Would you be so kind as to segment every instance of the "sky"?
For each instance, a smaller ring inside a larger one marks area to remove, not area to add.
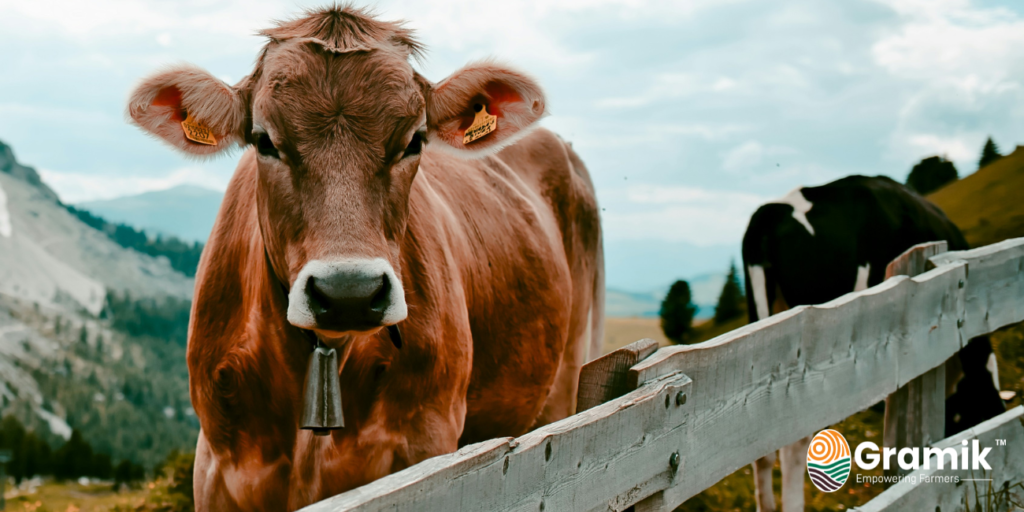
[[[428,48],[427,58],[414,66],[435,82],[468,62],[491,56],[534,75],[546,90],[550,115],[541,123],[571,141],[594,177],[603,213],[610,286],[639,291],[666,286],[673,278],[724,270],[737,251],[749,216],[759,204],[799,186],[822,184],[849,174],[888,175],[902,182],[914,163],[927,156],[945,155],[963,175],[974,172],[984,139],[991,135],[1005,153],[1024,141],[1024,3],[1013,0],[772,0],[511,0],[497,3],[475,0],[382,0],[356,3],[374,8],[385,19],[405,19]],[[135,81],[163,66],[181,62],[195,63],[232,84],[248,73],[263,41],[255,31],[323,2],[247,0],[157,0],[0,1],[0,119],[0,139],[12,145],[20,161],[36,167],[66,203],[111,198],[188,183],[224,190],[240,153],[204,162],[181,156],[124,122],[124,102]]]

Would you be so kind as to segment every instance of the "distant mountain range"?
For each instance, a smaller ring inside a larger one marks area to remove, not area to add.
[[[123,223],[146,230],[154,234],[169,234],[189,242],[196,241],[205,242],[210,233],[223,197],[222,192],[191,185],[180,185],[169,189],[104,200],[83,202],[74,206],[87,210],[109,221]]]
[[[605,312],[607,317],[654,317],[659,315],[661,303],[672,283],[668,283],[664,287],[644,293],[631,292],[610,288],[606,291]],[[687,279],[691,288],[692,302],[698,307],[695,318],[711,318],[714,314],[714,309],[726,278],[727,272],[704,274]]]

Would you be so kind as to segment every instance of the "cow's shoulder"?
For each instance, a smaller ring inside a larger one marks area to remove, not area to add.
[[[517,142],[501,150],[496,156],[521,175],[528,176],[563,173],[571,170],[572,164],[569,157],[567,144],[556,134],[545,128],[535,128]]]
[[[258,298],[253,296],[257,287],[252,284],[261,277],[260,267],[265,264],[256,214],[255,158],[250,150],[244,154],[224,196],[214,227],[204,249],[196,276],[196,284],[190,324],[187,352],[194,401],[204,402],[210,395],[218,369],[223,369],[232,345],[245,336],[248,322],[246,311]]]
[[[595,208],[594,189],[588,170],[573,149],[571,144],[553,132],[545,128],[538,128],[533,130],[519,141],[495,155],[538,191],[552,202],[553,206],[579,203],[588,204]]]
[[[243,292],[241,285],[252,265],[258,265],[264,260],[254,257],[254,253],[262,254],[262,243],[259,231],[256,203],[257,173],[254,149],[244,153],[225,193],[210,236],[204,249],[196,277],[196,301],[217,300],[228,294],[240,299]],[[227,308],[210,308],[204,314],[215,314]]]

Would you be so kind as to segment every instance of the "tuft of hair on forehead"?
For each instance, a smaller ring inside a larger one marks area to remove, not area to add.
[[[326,50],[338,53],[357,51],[367,51],[382,44],[403,48],[417,60],[423,56],[424,46],[415,39],[411,30],[404,27],[404,22],[390,22],[378,20],[373,12],[347,4],[336,4],[325,8],[307,10],[302,16],[291,20],[278,22],[275,27],[260,31],[259,34],[268,37],[272,43],[300,39],[307,39],[321,44]]]

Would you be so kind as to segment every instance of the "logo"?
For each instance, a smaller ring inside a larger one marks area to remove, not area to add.
[[[807,470],[812,483],[821,491],[831,493],[841,488],[849,476],[851,469],[851,452],[847,442],[842,434],[835,430],[827,429],[816,434],[810,444],[807,454]]]

